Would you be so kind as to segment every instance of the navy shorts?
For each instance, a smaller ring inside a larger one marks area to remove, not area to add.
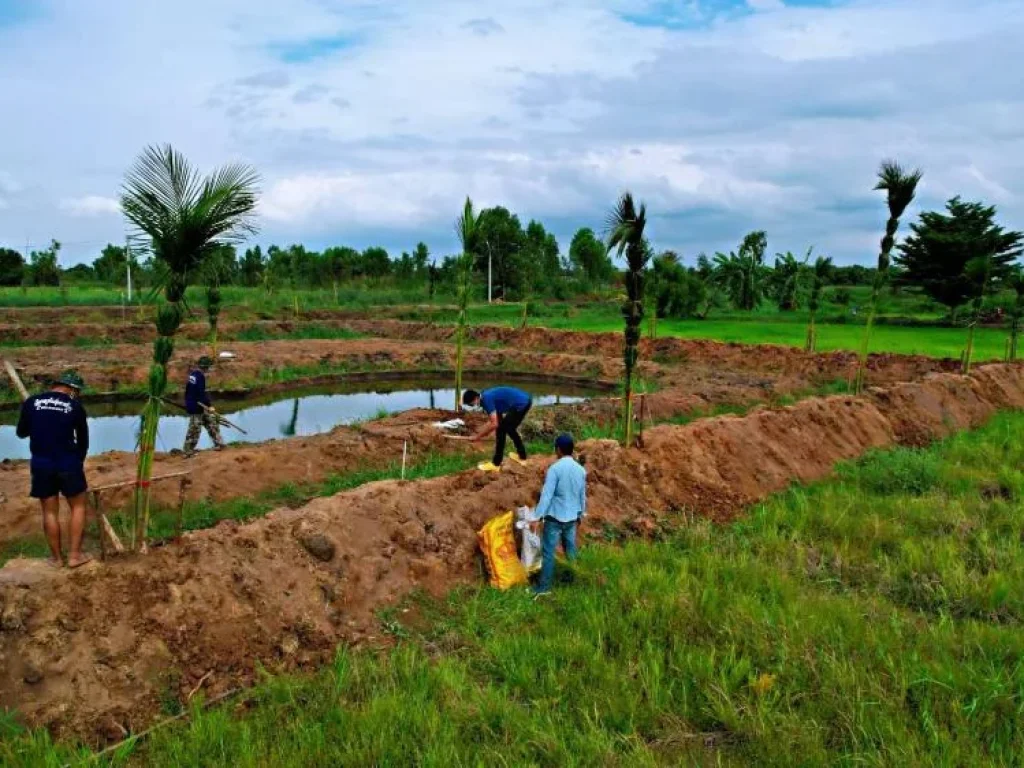
[[[30,494],[31,498],[44,499],[50,498],[60,495],[69,498],[76,496],[86,491],[88,487],[83,467],[65,470],[32,468],[31,473],[31,489]]]

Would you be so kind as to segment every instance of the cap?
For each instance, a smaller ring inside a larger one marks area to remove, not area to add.
[[[67,370],[61,374],[61,376],[54,382],[57,384],[69,387],[78,391],[81,391],[84,387],[84,382],[81,376],[74,370]]]
[[[574,448],[574,441],[572,436],[567,433],[563,433],[556,438],[555,442],[555,446],[562,454],[567,456],[572,455]]]

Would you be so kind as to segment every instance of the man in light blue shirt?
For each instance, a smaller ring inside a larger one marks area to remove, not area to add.
[[[555,440],[556,462],[548,469],[540,499],[534,513],[534,520],[543,520],[542,549],[542,565],[540,577],[534,591],[539,595],[549,593],[554,575],[556,549],[560,541],[567,558],[572,561],[577,555],[576,538],[577,528],[586,513],[586,471],[574,458],[574,440],[569,434],[562,434]]]

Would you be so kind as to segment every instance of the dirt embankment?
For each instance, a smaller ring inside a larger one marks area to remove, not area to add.
[[[463,442],[447,440],[430,424],[455,417],[452,411],[413,410],[356,426],[341,426],[321,435],[280,439],[259,444],[234,444],[222,452],[203,451],[190,460],[179,454],[159,453],[155,460],[154,476],[191,470],[191,484],[187,492],[190,500],[205,499],[218,502],[277,489],[288,484],[302,485],[322,483],[333,475],[359,470],[385,468],[400,461],[404,441],[409,443],[409,462],[416,463],[429,454],[475,453],[482,461],[489,453],[491,444],[473,447]],[[27,496],[29,485],[28,461],[0,461],[0,544],[39,533],[38,503]],[[574,430],[581,421],[609,422],[618,418],[622,402],[614,398],[598,398],[582,404],[534,409],[524,427],[524,434],[552,436],[563,430]],[[137,461],[135,454],[111,452],[88,458],[86,472],[93,488],[133,480]],[[674,389],[651,394],[644,405],[650,419],[665,419],[706,409],[718,401]],[[109,512],[127,508],[131,501],[131,488],[103,492],[103,508]],[[178,484],[174,482],[153,485],[153,499],[157,505],[173,506],[178,498]],[[739,403],[755,403],[761,399],[757,390],[729,388],[711,392]],[[472,414],[461,414],[471,429],[480,426],[483,417]]]
[[[312,666],[328,659],[336,642],[360,640],[376,630],[372,611],[418,586],[436,592],[475,577],[475,530],[492,515],[535,498],[547,461],[538,460],[495,476],[471,472],[426,481],[374,483],[245,525],[227,524],[191,535],[150,555],[71,572],[39,569],[16,561],[0,572],[0,701],[21,711],[28,722],[92,735],[98,742],[141,728],[156,715],[160,696],[186,694],[200,684],[209,695],[255,680],[257,662],[275,670]],[[646,433],[646,450],[624,450],[609,442],[587,443],[591,531],[603,522],[622,523],[683,510],[725,521],[744,506],[797,480],[811,480],[828,474],[836,461],[856,457],[871,448],[935,438],[982,423],[999,408],[1024,408],[1024,366],[982,366],[970,377],[943,374],[854,397],[810,399],[788,408],[698,421],[684,427],[660,427]]]
[[[450,369],[454,364],[454,347],[445,344],[378,339],[322,340],[237,342],[221,345],[236,355],[234,360],[217,362],[210,379],[212,388],[231,388],[261,380],[271,385],[277,377],[276,372],[290,369],[294,374],[289,378],[310,377],[347,370]],[[153,354],[149,345],[125,344],[107,347],[81,348],[70,346],[12,348],[5,356],[12,362],[27,385],[37,387],[65,368],[76,368],[92,388],[102,390],[144,386]],[[615,358],[549,353],[511,347],[499,349],[476,347],[466,350],[466,367],[491,370],[498,376],[502,370],[550,372],[568,376],[614,379],[620,375],[622,362]],[[178,342],[168,375],[173,389],[185,381],[190,362],[206,351],[200,345]],[[658,363],[642,362],[644,376],[657,378],[663,369]],[[8,385],[4,376],[0,386]]]
[[[794,347],[779,345],[754,345],[668,337],[641,340],[641,358],[667,364],[704,365],[743,371],[757,371],[773,378],[792,378],[820,383],[849,379],[856,370],[858,359],[854,352],[807,353]],[[482,345],[497,344],[519,348],[591,356],[615,357],[622,355],[622,336],[618,333],[593,333],[536,328],[516,329],[502,326],[482,325],[469,328],[470,343]],[[882,353],[869,355],[870,383],[877,385],[914,380],[931,372],[956,372],[961,365],[957,360]],[[349,321],[347,326],[361,333],[387,338],[416,340],[449,338],[453,328],[429,323],[378,319]]]

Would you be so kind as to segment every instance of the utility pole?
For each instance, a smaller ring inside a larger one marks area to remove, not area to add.
[[[488,250],[488,304],[492,303],[492,249],[488,240],[487,244]]]
[[[131,257],[130,242],[128,237],[126,237],[125,256],[126,254],[127,282],[127,300],[129,304],[132,302],[132,290],[131,267]]]

